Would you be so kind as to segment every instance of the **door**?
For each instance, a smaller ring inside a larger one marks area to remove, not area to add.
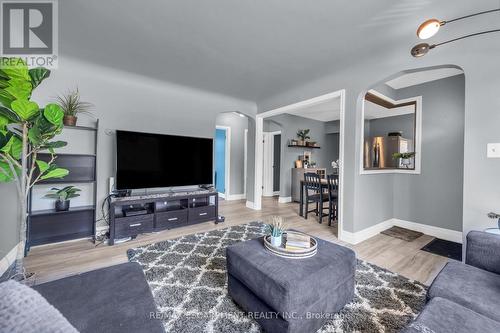
[[[226,130],[217,128],[215,138],[215,185],[217,192],[224,194],[225,192],[225,180],[226,176],[225,173],[226,165],[225,167],[226,157]]]
[[[273,192],[276,192],[275,193],[280,191],[280,173],[281,151],[281,134],[276,134],[275,136],[274,134],[273,147]]]

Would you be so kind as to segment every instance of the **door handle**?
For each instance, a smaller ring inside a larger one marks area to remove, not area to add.
[[[134,224],[130,224],[129,227],[137,227],[142,225],[142,223],[136,223]]]
[[[175,221],[179,219],[176,217],[174,218],[169,218],[168,221]]]
[[[199,213],[199,216],[204,216],[208,214],[207,212],[202,212],[204,213]]]

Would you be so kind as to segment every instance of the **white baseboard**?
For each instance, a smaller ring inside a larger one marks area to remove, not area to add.
[[[459,231],[452,230],[414,222],[397,219],[391,219],[394,221],[394,225],[412,230],[421,232],[428,235],[438,238],[454,242],[461,243],[463,242],[463,233]]]
[[[254,210],[259,210],[255,205],[255,203],[251,201],[249,201],[247,199],[246,203],[246,207]]]
[[[11,266],[15,261],[16,260],[18,248],[22,245],[19,243],[10,250],[7,255],[0,260],[0,276],[2,276]]]
[[[434,237],[459,243],[462,243],[462,232],[418,223],[399,219],[392,218],[370,227],[354,233],[343,230],[342,235],[342,239],[340,240],[353,244],[357,244],[372,237],[393,226],[401,227],[420,232]]]
[[[347,242],[351,244],[357,244],[378,234],[382,231],[387,229],[394,225],[391,225],[392,219],[390,219],[377,224],[357,232],[350,232],[343,230],[342,235],[342,239],[340,240]]]
[[[284,197],[280,196],[278,200],[279,203],[287,203],[292,202],[292,197]]]
[[[226,199],[227,200],[229,201],[234,200],[241,200],[246,199],[246,195],[244,194],[229,194]]]
[[[218,192],[218,196],[224,199],[225,199],[226,196],[225,193],[222,193]]]

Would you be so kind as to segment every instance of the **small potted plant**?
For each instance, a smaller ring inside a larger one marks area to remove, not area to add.
[[[393,159],[401,159],[401,164],[406,167],[404,168],[409,168],[410,164],[411,164],[411,160],[415,155],[417,153],[413,152],[406,152],[404,153],[395,153],[392,155]]]
[[[78,87],[76,90],[70,91],[63,95],[58,96],[56,102],[61,108],[64,112],[64,116],[63,121],[64,125],[69,126],[75,126],[77,121],[77,116],[80,114],[86,114],[91,115],[93,114],[89,111],[95,106],[88,102],[81,101],[79,92]]]
[[[45,196],[47,198],[56,199],[55,204],[55,211],[65,211],[69,210],[70,206],[70,199],[80,196],[79,192],[82,190],[73,186],[67,186],[61,189],[56,188],[52,188]]]
[[[311,129],[302,129],[297,132],[297,137],[299,138],[298,143],[298,145],[303,146],[307,145],[306,144],[306,140],[309,140],[310,138],[309,134],[310,130]]]
[[[286,230],[286,225],[282,217],[278,216],[272,216],[271,219],[270,223],[266,225],[266,231],[271,237],[271,243],[273,246],[280,247],[282,244],[282,238],[283,234]]]

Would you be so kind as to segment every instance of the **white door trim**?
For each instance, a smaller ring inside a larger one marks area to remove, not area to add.
[[[261,145],[263,146],[263,167],[262,192],[262,196],[269,197],[273,195],[272,186],[272,147],[271,145],[272,141],[270,133],[264,132],[262,136],[262,141]]]
[[[248,197],[247,196],[247,173],[248,153],[248,129],[245,129],[244,132],[244,187],[243,185],[244,191],[243,189],[244,198]]]
[[[225,191],[224,196],[220,196],[226,198],[230,196],[230,158],[231,136],[231,128],[227,126],[217,125],[216,124],[216,129],[221,129],[226,131],[225,150]]]
[[[338,238],[342,240],[343,229],[344,197],[344,157],[345,115],[345,89],[341,89],[333,92],[292,104],[264,112],[256,115],[255,170],[255,181],[253,209],[260,210],[262,207],[262,200],[263,160],[263,146],[261,141],[263,136],[263,119],[280,114],[287,113],[300,108],[317,104],[332,99],[340,98],[340,144],[339,161],[340,167],[339,171],[340,183],[339,189],[340,193],[339,200],[339,219]]]

